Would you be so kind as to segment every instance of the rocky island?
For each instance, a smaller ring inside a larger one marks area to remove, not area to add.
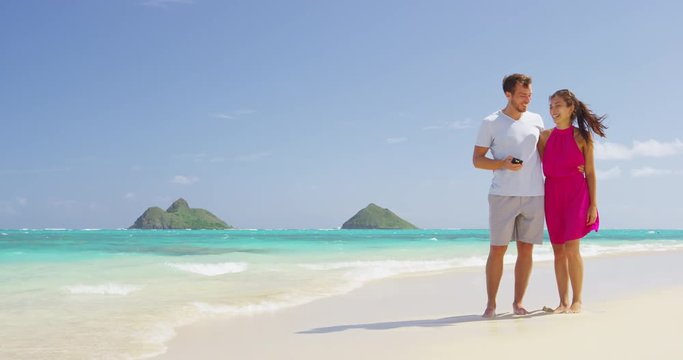
[[[388,209],[379,206],[371,203],[348,220],[342,225],[341,229],[418,229],[416,226],[404,220]]]
[[[229,229],[233,228],[207,210],[195,208],[195,209],[190,208],[188,204],[184,199],[180,198],[174,202],[166,211],[158,207],[150,207],[141,215],[129,229]]]

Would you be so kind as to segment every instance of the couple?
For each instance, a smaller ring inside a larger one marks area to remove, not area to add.
[[[544,216],[553,248],[555,272],[560,302],[554,313],[581,312],[582,299],[583,264],[579,249],[580,239],[592,230],[598,231],[599,222],[597,207],[596,182],[591,131],[601,137],[605,136],[604,116],[597,116],[569,90],[559,90],[550,96],[550,113],[555,124],[554,128],[545,130],[541,116],[527,111],[532,95],[531,77],[521,74],[513,74],[503,78],[503,88],[507,101],[506,107],[485,118],[480,127],[473,153],[473,163],[476,168],[493,170],[493,178],[489,193],[490,250],[486,266],[487,303],[483,318],[495,318],[496,297],[503,272],[503,258],[510,241],[516,241],[518,255],[514,271],[515,277],[513,309],[515,315],[525,315],[529,313],[523,306],[522,301],[531,274],[533,244],[542,244]],[[569,300],[569,281],[573,292],[571,304]],[[490,150],[492,158],[486,156]]]

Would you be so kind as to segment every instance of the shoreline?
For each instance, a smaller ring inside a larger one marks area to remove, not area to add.
[[[625,254],[585,258],[584,303],[582,314],[553,315],[540,312],[543,306],[556,307],[557,298],[552,261],[536,262],[525,298],[525,305],[532,315],[519,317],[510,315],[513,283],[511,265],[506,265],[498,296],[497,319],[483,321],[480,316],[485,302],[485,281],[483,268],[476,267],[429,274],[416,274],[374,281],[348,293],[321,299],[306,304],[269,313],[207,319],[177,329],[177,335],[167,343],[167,351],[153,359],[218,358],[254,358],[343,359],[350,358],[435,359],[486,354],[509,355],[511,350],[522,351],[516,344],[520,342],[534,345],[524,347],[527,358],[543,358],[555,353],[559,338],[576,343],[576,351],[609,351],[610,357],[619,349],[628,349],[619,354],[625,359],[639,359],[655,349],[673,351],[674,326],[683,321],[683,315],[668,311],[664,316],[649,310],[674,309],[683,293],[683,251],[626,253]],[[649,326],[632,326],[646,322]],[[494,348],[486,344],[502,344]]]

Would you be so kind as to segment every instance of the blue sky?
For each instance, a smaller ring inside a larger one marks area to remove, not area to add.
[[[37,1],[0,1],[0,120],[3,134],[0,149],[0,228],[127,228],[148,206],[168,207],[175,198],[184,197],[191,206],[207,209],[239,228],[336,228],[370,202],[387,207],[422,228],[486,228],[490,172],[474,169],[470,158],[480,119],[506,105],[500,84],[504,74],[526,72],[534,77],[534,97],[530,110],[542,114],[547,128],[553,125],[547,111],[547,95],[560,88],[570,88],[599,114],[608,113],[608,137],[596,144],[599,206],[603,228],[683,228],[683,121],[678,120],[683,92],[681,3],[676,1],[625,2],[617,1],[499,1],[477,2],[435,1],[215,1],[201,0]]]

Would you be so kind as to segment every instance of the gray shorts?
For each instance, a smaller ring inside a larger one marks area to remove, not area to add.
[[[490,235],[491,245],[502,246],[508,245],[510,241],[519,241],[532,244],[542,244],[543,239],[544,221],[544,196],[509,196],[489,195],[489,215]]]

